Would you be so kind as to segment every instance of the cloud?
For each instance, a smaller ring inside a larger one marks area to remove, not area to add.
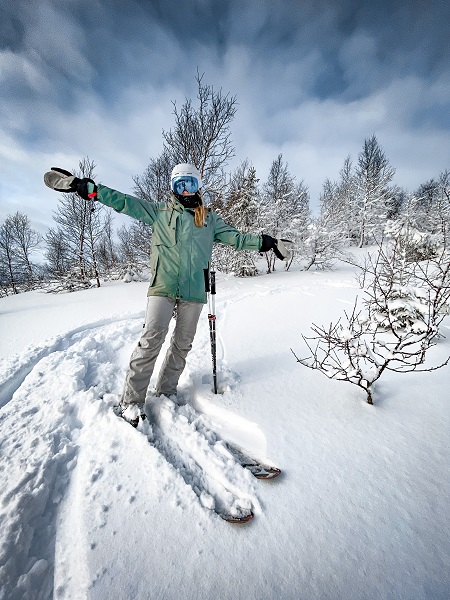
[[[238,97],[239,108],[232,129],[237,155],[231,167],[247,156],[257,168],[259,178],[266,179],[271,162],[281,151],[298,179],[305,179],[315,202],[326,177],[335,178],[349,152],[355,159],[365,138],[375,133],[397,171],[398,183],[411,189],[450,166],[449,122],[450,76],[450,50],[448,46],[449,5],[438,0],[425,3],[415,0],[370,2],[326,0],[319,5],[312,0],[250,0],[243,4],[235,0],[146,1],[92,0],[42,0],[38,3],[18,0],[0,15],[0,123],[1,216],[16,206],[30,207],[41,228],[50,223],[57,196],[42,186],[42,173],[52,165],[75,168],[80,158],[87,155],[97,163],[99,176],[105,183],[124,191],[132,190],[132,176],[143,172],[150,157],[160,154],[162,143],[161,131],[173,126],[172,101],[181,104],[185,97],[196,99],[195,69],[205,73],[205,81]]]

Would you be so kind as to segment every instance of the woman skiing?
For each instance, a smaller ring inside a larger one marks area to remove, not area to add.
[[[251,250],[266,252],[272,249],[281,260],[285,258],[278,248],[276,239],[264,234],[260,236],[240,233],[237,229],[225,223],[217,213],[205,207],[201,192],[202,182],[200,173],[194,165],[184,163],[176,165],[171,174],[171,196],[167,202],[153,203],[122,193],[102,185],[96,185],[92,179],[75,177],[65,170],[54,167],[44,177],[45,184],[57,191],[76,192],[84,199],[92,198],[116,210],[150,225],[153,233],[150,259],[151,273],[144,328],[140,339],[131,356],[118,412],[126,420],[136,427],[141,419],[145,419],[144,406],[147,391],[156,361],[166,336],[171,318],[176,306],[176,325],[156,385],[156,395],[176,395],[178,382],[185,365],[186,357],[192,346],[200,314],[207,299],[205,288],[205,271],[208,272],[214,241],[232,246],[237,250]]]

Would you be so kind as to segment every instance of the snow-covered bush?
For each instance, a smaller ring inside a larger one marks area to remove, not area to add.
[[[96,281],[88,278],[81,274],[79,269],[75,267],[67,274],[56,279],[52,279],[44,283],[42,287],[47,293],[67,293],[91,288],[97,286]]]
[[[367,311],[366,323],[369,329],[375,331],[394,331],[399,333],[419,332],[428,329],[430,320],[438,333],[438,324],[448,312],[449,298],[449,265],[450,255],[444,251],[437,256],[426,260],[412,260],[411,255],[406,258],[402,240],[396,238],[379,246],[377,254],[373,257],[369,254],[362,269],[360,280],[361,286],[365,291],[364,305]]]
[[[407,218],[394,221],[389,221],[385,228],[385,234],[390,237],[394,238],[399,243],[399,247],[407,261],[420,261],[432,259],[439,255],[441,245],[438,235],[434,235],[428,232],[424,232],[420,231],[411,224]]]
[[[134,281],[138,282],[147,280],[149,275],[149,269],[136,263],[128,263],[125,265],[119,265],[115,268],[110,270],[107,278],[110,280],[121,280],[125,283],[133,282]]]
[[[397,285],[393,285],[388,298],[387,297],[383,306],[368,304],[371,309],[371,320],[367,321],[370,329],[382,331],[387,331],[391,328],[397,331],[405,330],[409,330],[418,332],[423,330],[429,313],[429,294],[424,288]]]

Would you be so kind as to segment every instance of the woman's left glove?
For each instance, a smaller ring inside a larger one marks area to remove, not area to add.
[[[97,187],[94,181],[90,178],[80,178],[76,177],[71,173],[63,169],[56,167],[52,167],[50,171],[44,174],[44,183],[50,188],[56,191],[69,193],[74,192],[86,200],[92,199],[97,196]]]
[[[277,257],[281,260],[285,260],[287,258],[280,251],[278,244],[278,240],[266,234],[262,234],[262,242],[261,247],[259,251],[262,252],[267,252],[272,249]]]

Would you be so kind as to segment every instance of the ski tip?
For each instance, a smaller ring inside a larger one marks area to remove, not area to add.
[[[258,479],[262,480],[266,480],[273,479],[277,477],[282,473],[281,469],[274,467],[268,467],[264,469],[265,470],[257,473],[254,473],[254,476]]]
[[[220,515],[222,519],[223,519],[227,522],[233,524],[244,524],[248,522],[253,519],[254,515],[252,511],[243,515],[238,516],[232,515]]]

